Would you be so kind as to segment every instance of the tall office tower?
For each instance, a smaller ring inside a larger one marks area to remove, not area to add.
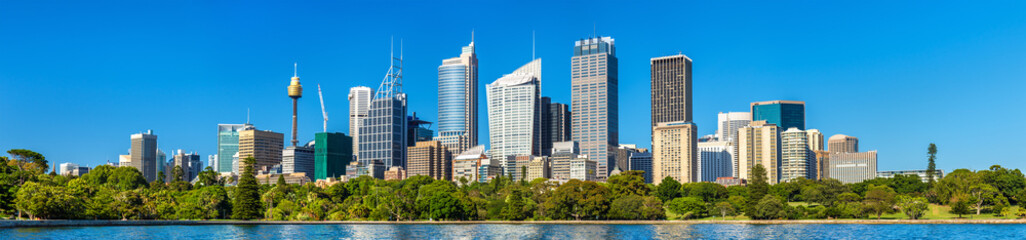
[[[314,149],[314,180],[325,180],[329,178],[338,178],[346,175],[346,167],[353,159],[353,151],[352,146],[353,138],[345,135],[344,133],[338,133],[320,132],[315,134]]]
[[[282,133],[273,132],[268,130],[261,131],[250,125],[239,132],[239,149],[238,154],[239,158],[236,171],[242,171],[245,167],[244,159],[248,157],[253,157],[255,161],[254,169],[259,169],[263,167],[270,167],[281,163],[283,154],[284,136]]]
[[[173,175],[173,166],[177,166],[181,168],[183,172],[183,181],[191,182],[202,170],[202,164],[199,155],[194,153],[185,153],[183,150],[179,149],[173,157],[173,163],[172,168],[167,169],[165,175],[169,176]]]
[[[171,165],[172,168],[173,166],[173,161],[169,161],[166,154],[162,151],[159,149],[157,149],[156,158],[155,171],[154,171],[156,175],[155,176],[159,175],[160,172],[164,172],[167,176],[170,172],[170,168],[166,166]]]
[[[368,87],[360,86],[350,88],[350,92],[348,96],[349,104],[349,133],[352,140],[352,152],[358,160],[360,131],[362,127],[363,122],[368,116],[372,94],[372,90]]]
[[[553,144],[559,142],[571,141],[571,113],[568,105],[560,103],[551,103],[549,107],[549,122],[551,126],[549,129],[551,141]],[[542,150],[547,154],[551,154],[551,148]]]
[[[394,166],[406,167],[407,133],[407,97],[402,88],[402,53],[399,58],[391,57],[390,66],[388,72],[377,90],[371,103],[367,118],[363,120],[359,134],[360,144],[358,160],[365,165],[373,165],[375,161],[379,161],[387,168]]]
[[[572,89],[572,139],[580,143],[582,153],[597,163],[598,179],[604,181],[615,164],[614,151],[619,144],[618,99],[618,63],[616,55],[614,39],[610,37],[595,37],[576,41],[572,61],[571,81]]]
[[[542,155],[541,142],[541,119],[540,108],[541,72],[541,59],[535,59],[529,63],[487,85],[488,114],[491,146],[489,153],[491,159],[497,159],[503,167],[507,166],[506,162],[507,156],[520,155]]]
[[[752,115],[751,121],[766,121],[767,123],[776,125],[779,129],[784,130],[794,127],[800,130],[805,130],[805,102],[801,101],[797,101],[775,100],[776,101],[753,102],[750,108]]]
[[[697,144],[697,128],[694,123],[688,122],[680,121],[678,122],[662,122],[653,128],[653,178],[654,184],[659,184],[665,177],[671,177],[679,182],[686,183],[694,182],[698,181],[697,176],[697,163],[698,159]]]
[[[282,153],[281,169],[283,174],[304,173],[306,177],[312,180],[315,174],[315,151],[316,143],[312,142],[304,146],[290,146],[285,148]]]
[[[540,136],[540,155],[544,155],[546,156],[550,154],[553,142],[552,139],[552,129],[551,102],[551,97],[541,97],[539,105],[540,108],[538,113],[540,116],[540,124],[539,128]]]
[[[781,133],[781,173],[780,182],[788,182],[800,178],[815,179],[816,175],[816,171],[815,156],[810,147],[809,136],[807,132],[796,128],[791,128]]]
[[[294,64],[294,75],[295,76],[291,77],[290,84],[287,88],[288,95],[292,100],[293,105],[292,124],[292,138],[291,142],[293,147],[297,146],[298,142],[297,137],[297,123],[298,125],[297,109],[298,99],[302,97],[302,87],[300,83],[300,79],[297,72],[298,64]]]
[[[683,54],[678,55],[659,57],[650,59],[651,74],[651,115],[652,127],[656,127],[658,123],[667,122],[692,122],[692,60]]]
[[[843,183],[857,183],[876,178],[877,172],[877,151],[864,152],[830,152],[829,156],[828,177],[836,179]]]
[[[462,47],[462,53],[457,57],[443,60],[438,69],[438,140],[449,149],[454,152],[460,153],[477,144],[478,140],[478,86],[478,59],[476,58],[474,42],[473,41],[467,46]]]
[[[239,150],[239,132],[249,126],[253,126],[247,123],[248,124],[218,124],[218,145],[216,159],[217,157],[217,165],[212,166],[215,171],[222,173],[232,172],[233,165],[232,156],[236,154]]]
[[[629,159],[628,166],[628,170],[635,170],[642,171],[645,173],[643,174],[646,183],[653,183],[653,160],[652,153],[647,150],[643,152],[635,152],[630,154]]]
[[[700,142],[697,144],[699,157],[697,169],[698,169],[697,180],[705,182],[715,182],[717,178],[724,177],[733,177],[733,153],[735,148],[731,142],[723,141],[713,141],[711,142]]]
[[[809,149],[813,151],[818,151],[825,150],[824,139],[824,135],[817,129],[811,129],[804,131],[806,132],[809,145]]]
[[[776,184],[779,179],[780,161],[778,143],[778,127],[775,125],[762,120],[757,121],[752,121],[749,125],[738,130],[739,147],[738,175],[740,179],[751,179],[750,173],[753,167],[757,164],[761,164],[766,171],[766,180],[771,184]]]
[[[430,129],[431,122],[421,119],[416,116],[416,112],[414,112],[412,116],[407,116],[407,147],[415,146],[417,142],[422,141],[431,141],[435,132]]]
[[[716,137],[721,141],[728,141],[736,143],[737,141],[737,130],[749,124],[752,118],[751,113],[747,112],[720,112],[718,115],[718,121],[716,133]]]
[[[828,141],[829,148],[827,150],[831,152],[854,153],[858,152],[858,138],[841,134],[837,134],[830,137]]]
[[[145,179],[149,182],[156,180],[157,174],[157,164],[164,164],[157,161],[157,135],[154,135],[152,130],[147,130],[146,133],[131,134],[131,145],[129,166],[136,168],[142,173]]]
[[[816,175],[815,180],[822,180],[829,179],[829,160],[830,152],[822,150],[813,150],[814,155],[815,159],[816,169]]]
[[[448,148],[439,141],[418,141],[415,146],[408,147],[408,152],[407,175],[410,176],[422,175],[431,177],[437,180],[444,180],[451,181],[452,167],[452,155]]]

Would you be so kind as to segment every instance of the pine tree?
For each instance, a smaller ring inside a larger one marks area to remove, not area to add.
[[[258,190],[258,184],[254,174],[254,169],[255,159],[252,157],[248,157],[244,159],[245,167],[243,172],[236,187],[236,191],[235,198],[233,202],[233,208],[232,219],[245,220],[256,219],[260,217],[260,198]]]
[[[927,173],[928,183],[931,187],[934,184],[935,180],[935,175],[936,167],[935,163],[936,155],[937,151],[936,146],[934,143],[930,143],[929,147],[928,148],[928,162]]]
[[[766,170],[762,164],[756,164],[752,169],[749,178],[751,180],[748,184],[749,198],[746,202],[749,204],[748,208],[745,215],[749,215],[754,212],[755,207],[759,202],[769,191],[769,185],[767,181],[767,175]]]

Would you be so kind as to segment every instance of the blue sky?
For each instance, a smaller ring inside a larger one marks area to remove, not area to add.
[[[457,56],[474,31],[480,64],[482,144],[487,144],[484,86],[531,60],[531,32],[536,32],[536,55],[543,60],[543,94],[566,104],[570,99],[569,67],[573,41],[596,34],[616,38],[620,68],[621,142],[649,146],[649,58],[682,52],[694,60],[694,117],[702,135],[715,132],[716,112],[747,111],[749,102],[780,99],[807,101],[807,127],[819,129],[828,136],[840,133],[860,137],[861,150],[879,150],[879,170],[925,169],[925,150],[930,141],[939,144],[938,167],[949,171],[956,168],[984,169],[994,164],[1026,169],[1026,158],[1020,151],[1026,130],[1015,125],[1026,116],[1026,15],[1026,2],[860,1],[819,3],[807,1],[670,1],[664,2],[550,1],[418,2],[366,1],[282,1],[252,2],[178,1],[0,1],[0,149],[27,148],[43,153],[52,163],[74,162],[94,166],[128,153],[130,134],[154,129],[161,150],[183,149],[204,155],[215,154],[217,123],[245,123],[247,108],[251,110],[251,122],[259,128],[288,133],[291,103],[285,92],[295,61],[306,92],[300,102],[300,139],[309,140],[322,126],[316,86],[321,84],[330,118],[329,131],[347,132],[347,89],[358,84],[376,89],[388,68],[389,38],[402,39],[405,59],[404,87],[410,98],[410,111],[431,121],[437,120],[437,67],[443,59]]]

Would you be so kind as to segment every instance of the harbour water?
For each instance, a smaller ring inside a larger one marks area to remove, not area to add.
[[[642,225],[564,224],[385,224],[340,224],[336,225],[204,225],[182,226],[127,226],[27,228],[0,229],[0,239],[233,239],[590,239],[807,239],[1026,239],[1026,225],[1018,224],[787,224],[776,225],[744,224],[664,224]]]

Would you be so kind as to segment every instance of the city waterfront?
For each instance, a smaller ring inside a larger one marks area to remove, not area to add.
[[[1026,235],[1026,225],[1020,224],[340,224],[336,225],[196,225],[140,226],[74,227],[0,229],[0,235],[7,239],[239,239],[555,239],[680,239],[684,238],[703,239],[1015,239]]]

